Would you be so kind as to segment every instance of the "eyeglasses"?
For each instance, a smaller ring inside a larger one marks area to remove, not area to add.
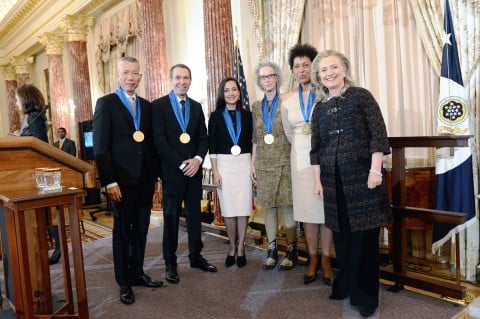
[[[270,74],[266,75],[262,75],[258,76],[260,77],[260,80],[274,79],[276,76],[276,74]]]

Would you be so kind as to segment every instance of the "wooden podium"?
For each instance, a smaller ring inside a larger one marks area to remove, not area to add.
[[[408,194],[406,184],[406,165],[405,148],[431,148],[454,147],[469,147],[468,142],[470,135],[455,135],[453,136],[441,136],[389,137],[392,154],[391,188],[393,217],[391,248],[393,264],[393,270],[385,269],[381,271],[381,277],[396,283],[388,290],[396,292],[402,289],[404,284],[427,291],[433,292],[441,295],[458,299],[463,299],[467,293],[465,287],[461,286],[460,278],[459,234],[456,235],[456,279],[454,283],[415,274],[407,271],[406,265],[407,247],[407,219],[416,218],[428,223],[437,222],[459,225],[465,222],[465,214],[431,209],[407,206],[410,194]]]
[[[4,224],[2,228],[2,251],[5,285],[5,295],[17,318],[88,318],[88,308],[81,242],[79,215],[78,211],[81,206],[81,198],[84,194],[84,187],[95,187],[95,167],[71,155],[32,137],[9,137],[0,139],[0,211]],[[46,220],[45,211],[52,207],[59,208],[60,212],[68,211],[75,287],[73,289],[66,232],[66,219],[63,213],[57,214],[57,222],[59,228],[64,291],[57,302],[52,294],[46,230]],[[51,167],[60,168],[62,177],[62,189],[54,192],[45,192],[37,189],[33,172],[39,167]]]

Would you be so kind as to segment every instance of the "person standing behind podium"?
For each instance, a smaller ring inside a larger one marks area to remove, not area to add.
[[[179,283],[176,254],[178,243],[179,217],[183,202],[187,226],[190,267],[197,268],[209,272],[216,272],[217,268],[209,263],[201,254],[203,246],[201,235],[202,228],[201,223],[202,171],[202,163],[208,149],[208,139],[204,116],[201,104],[186,96],[192,81],[190,68],[183,64],[176,64],[170,68],[170,78],[172,89],[169,94],[153,101],[152,106],[153,133],[155,146],[160,156],[162,172],[164,215],[163,252],[166,268],[165,279],[171,283]]]
[[[16,104],[21,120],[23,117],[22,125],[19,132],[14,133],[14,135],[25,136],[33,136],[47,143],[48,143],[46,116],[44,111],[48,108],[45,105],[45,100],[39,89],[32,85],[26,84],[16,88]]]
[[[17,109],[20,113],[22,119],[23,116],[22,126],[20,130],[20,136],[33,136],[47,143],[48,143],[46,116],[45,113],[46,108],[45,104],[45,100],[39,89],[32,85],[26,84],[17,88],[16,93],[16,103]],[[54,250],[49,258],[49,264],[54,264],[58,263],[61,257],[60,240],[58,228],[58,225],[52,225],[48,224],[47,231],[50,237],[54,242]],[[47,220],[49,221],[49,210],[45,210]]]
[[[142,286],[156,288],[164,284],[160,281],[155,281],[145,274],[143,268],[145,249],[151,211],[154,188],[154,184],[158,176],[157,166],[158,162],[152,139],[151,104],[136,94],[136,89],[141,78],[139,61],[133,57],[127,56],[121,58],[118,64],[118,76],[119,86],[115,93],[109,94],[97,100],[93,121],[93,130],[94,152],[101,185],[107,187],[107,194],[112,201],[114,222],[112,237],[115,279],[120,287],[120,301],[125,304],[132,304],[135,300],[132,286]]]
[[[76,156],[76,146],[74,141],[66,137],[66,129],[62,127],[57,128],[57,133],[59,137],[59,139],[54,144],[54,146],[72,155],[72,156]]]
[[[248,219],[252,212],[252,188],[251,171],[252,133],[252,113],[242,108],[242,97],[238,81],[230,76],[222,80],[218,88],[216,107],[215,111],[211,113],[208,126],[210,158],[212,164],[213,182],[217,189],[222,214],[224,218],[229,242],[229,250],[225,262],[227,268],[233,266],[236,262],[238,267],[244,267],[246,263],[244,244],[248,223]]]

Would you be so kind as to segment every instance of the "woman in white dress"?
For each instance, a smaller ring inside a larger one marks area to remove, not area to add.
[[[252,212],[252,182],[251,177],[252,129],[252,113],[243,108],[239,83],[234,78],[228,77],[221,81],[218,90],[215,111],[211,113],[208,126],[210,159],[211,159],[213,179],[214,184],[217,188],[221,210],[224,218],[229,242],[229,250],[224,264],[228,268],[237,263],[237,267],[243,267],[247,264],[244,248],[244,244],[248,223],[248,219]]]
[[[309,255],[309,262],[304,278],[305,285],[317,279],[318,257],[318,241],[320,232],[322,257],[321,256],[322,277],[325,284],[331,285],[333,277],[330,261],[330,249],[332,241],[332,233],[325,225],[323,201],[314,195],[314,179],[313,168],[310,164],[311,136],[310,120],[314,106],[315,95],[311,85],[311,64],[317,54],[317,50],[313,46],[305,44],[295,46],[289,50],[289,65],[298,84],[297,89],[285,95],[281,113],[284,130],[292,146],[290,155],[291,167],[293,202],[294,219],[303,224]]]

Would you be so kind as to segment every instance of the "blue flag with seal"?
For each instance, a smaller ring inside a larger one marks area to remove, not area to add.
[[[234,78],[239,82],[242,98],[242,105],[243,105],[245,109],[250,110],[249,98],[247,89],[247,85],[242,62],[238,41],[235,41],[234,56]]]
[[[436,194],[435,205],[436,209],[466,214],[466,222],[461,225],[454,225],[439,223],[435,223],[433,229],[433,238],[432,253],[436,252],[450,239],[455,240],[455,234],[467,228],[476,221],[475,214],[475,203],[473,177],[472,154],[471,147],[456,147],[454,148],[442,148],[437,150],[436,159]],[[469,112],[462,76],[452,18],[448,0],[445,0],[443,48],[440,83],[439,101],[437,107],[437,118],[438,122],[437,131],[439,135],[445,134],[452,135],[470,135]]]

